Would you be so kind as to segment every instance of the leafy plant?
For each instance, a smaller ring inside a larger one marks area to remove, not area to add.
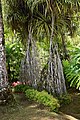
[[[67,94],[65,95],[60,96],[59,99],[58,101],[58,99],[53,97],[52,95],[47,93],[46,91],[42,91],[40,92],[27,85],[21,84],[14,87],[14,92],[24,92],[27,98],[32,101],[32,100],[38,102],[38,103],[50,108],[51,111],[56,111],[57,112],[59,107],[61,106],[59,105],[64,105],[68,104],[72,101],[71,96]]]
[[[9,42],[6,42],[6,52],[7,64],[7,68],[8,74],[9,82],[17,81],[19,78],[19,72],[20,68],[21,60],[24,55],[24,50],[23,52],[22,44],[20,42],[16,41],[15,41],[12,43],[11,41],[7,41]]]
[[[37,102],[46,106],[50,108],[51,111],[56,111],[57,112],[59,107],[60,107],[58,100],[51,95],[44,91],[40,92],[36,90],[32,89],[28,89],[24,92],[26,93],[26,97],[31,100],[37,101]]]
[[[72,100],[71,96],[67,94],[60,96],[59,100],[61,105],[65,105],[69,104]]]
[[[14,92],[24,92],[28,89],[31,89],[31,87],[27,85],[21,84],[14,87]]]
[[[80,48],[79,47],[75,47],[77,48],[72,49],[71,56],[71,60],[70,61],[66,60],[63,60],[64,71],[66,78],[66,79],[70,84],[71,87],[76,87],[78,89],[80,86]]]
[[[18,85],[14,87],[14,92],[25,92],[26,97],[30,100],[32,100],[38,102],[38,103],[43,105],[49,107],[51,111],[56,111],[57,112],[59,107],[60,107],[58,99],[53,97],[53,96],[49,94],[45,91],[40,92],[27,85],[20,84],[22,85]]]

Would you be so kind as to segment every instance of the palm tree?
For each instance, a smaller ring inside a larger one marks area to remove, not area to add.
[[[11,24],[12,28],[18,30],[18,32],[22,32],[22,35],[24,30],[25,30],[25,35],[26,33],[28,34],[27,39],[27,43],[29,39],[28,40],[29,32],[32,36],[36,36],[36,32],[37,30],[43,33],[48,33],[48,36],[50,40],[50,53],[48,65],[48,72],[47,81],[46,79],[47,85],[45,87],[48,91],[53,93],[54,94],[58,93],[59,95],[65,93],[66,93],[65,79],[64,78],[62,66],[60,58],[58,51],[58,49],[57,44],[56,46],[57,40],[56,43],[54,39],[55,35],[57,38],[58,33],[60,33],[61,27],[65,26],[65,29],[69,29],[70,26],[64,23],[68,23],[69,22],[66,22],[67,13],[69,16],[69,11],[68,6],[71,2],[68,5],[68,0],[66,3],[65,0],[62,1],[58,0],[39,0],[40,1],[33,0],[35,1],[28,0],[26,1],[22,0],[18,0],[17,2],[14,0],[13,1],[11,6],[10,1],[12,0],[7,0],[9,3],[10,8],[8,12],[10,12],[9,16],[10,26]],[[31,51],[31,44],[32,43],[28,44],[27,49],[29,46],[28,52],[30,48]],[[32,33],[30,33],[29,29],[32,24]],[[70,21],[71,24],[71,19],[68,19],[67,21]],[[14,5],[18,6],[14,8]],[[11,8],[12,10],[10,13]],[[72,15],[71,11],[70,12]],[[74,4],[73,5],[74,7]]]
[[[57,40],[56,43],[54,39],[55,35],[57,38],[58,33],[61,34],[61,29],[65,27],[65,28],[67,32],[67,29],[71,32],[72,29],[70,29],[71,27],[72,20],[71,16],[73,16],[73,12],[71,12],[74,7],[74,4],[63,1],[58,1],[46,0],[47,4],[48,12],[47,12],[51,19],[49,20],[52,21],[48,23],[50,23],[50,32],[49,30],[50,38],[50,47],[49,51],[50,50],[48,66],[48,73],[46,82],[46,86],[45,86],[47,90],[47,91],[51,93],[52,91],[52,94],[62,95],[62,94],[66,93],[65,79],[64,78],[62,65],[58,51],[58,46],[56,46]],[[40,21],[42,17],[42,20],[43,24],[47,23],[47,19],[45,19],[45,14],[41,13],[41,12],[42,11],[38,11],[38,13],[40,12],[39,16],[37,17],[39,18],[41,14],[41,16]],[[66,56],[66,49],[64,49],[65,54]],[[61,42],[64,42],[64,38],[62,39],[63,41]],[[69,5],[70,11],[68,8]],[[66,20],[66,16],[68,17]],[[38,19],[38,23],[39,23],[39,21]],[[66,32],[64,31],[63,31],[64,33]],[[72,5],[72,9],[71,7]]]

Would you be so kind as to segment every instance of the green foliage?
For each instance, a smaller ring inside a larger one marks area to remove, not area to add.
[[[31,89],[31,87],[27,85],[21,84],[14,87],[14,92],[24,92],[28,89]]]
[[[11,41],[6,42],[6,52],[7,64],[7,68],[8,74],[9,82],[17,81],[19,78],[19,72],[21,61],[21,60],[24,55],[23,49],[21,43],[16,40],[16,41],[13,42]]]
[[[53,97],[53,96],[49,94],[45,91],[40,92],[27,85],[20,84],[22,85],[18,85],[14,87],[14,91],[17,92],[24,92],[26,96],[29,100],[32,100],[38,102],[38,103],[50,108],[51,111],[56,111],[57,112],[59,107],[61,106],[59,105],[64,105],[69,104],[72,100],[70,95],[66,94],[59,97],[59,102],[58,99]]]
[[[61,96],[60,95],[59,101],[60,99],[60,104],[62,105],[66,105],[70,103],[72,100],[70,95],[66,94]]]
[[[32,100],[38,102],[39,104],[43,104],[45,106],[49,107],[51,111],[56,111],[57,112],[59,107],[60,107],[58,99],[53,97],[53,96],[49,94],[45,91],[40,92],[27,85],[26,85],[20,84],[22,85],[18,85],[14,87],[14,92],[25,92],[26,97],[30,100]]]
[[[36,101],[39,103],[44,105],[50,108],[51,111],[58,111],[58,109],[60,106],[58,100],[46,92],[44,91],[40,92],[36,90],[32,89],[27,89],[25,92],[28,99]]]
[[[40,61],[42,68],[43,70],[43,68],[47,62],[48,61],[49,53],[49,42],[47,37],[42,38],[44,37],[40,37],[38,36],[39,41],[37,42],[37,46],[39,54]]]
[[[80,86],[80,48],[79,47],[75,47],[77,48],[72,49],[71,56],[72,56],[70,62],[67,60],[63,60],[64,71],[65,73],[66,79],[70,84],[71,87],[76,87],[78,89]]]

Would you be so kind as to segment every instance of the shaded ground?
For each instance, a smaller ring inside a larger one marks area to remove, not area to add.
[[[73,101],[70,105],[65,107],[63,106],[61,109],[61,110],[60,114],[59,114],[52,112],[47,111],[49,110],[44,109],[44,107],[43,106],[39,106],[38,104],[27,101],[24,95],[23,94],[19,95],[21,94],[16,94],[15,96],[17,103],[16,105],[12,106],[8,105],[10,106],[0,106],[0,120],[80,120],[80,94],[78,95],[79,94],[75,95],[72,95],[72,97],[75,96]],[[72,117],[73,116],[75,117]]]
[[[78,91],[69,91],[70,94],[72,98],[72,102],[68,105],[63,106],[60,110],[62,113],[67,114],[73,116],[79,120],[80,120],[80,92]]]

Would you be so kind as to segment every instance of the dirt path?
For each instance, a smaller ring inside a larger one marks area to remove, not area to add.
[[[80,106],[76,106],[79,107],[79,108],[76,108],[77,109],[78,109],[78,112],[74,110],[74,111],[71,112],[71,110],[69,108],[69,106],[66,106],[66,109],[65,107],[63,111],[62,107],[61,110],[60,114],[59,114],[52,112],[48,112],[50,111],[46,110],[42,107],[38,106],[38,104],[30,102],[25,99],[24,95],[20,95],[16,94],[15,96],[17,101],[17,105],[15,106],[5,106],[1,107],[0,105],[0,120],[80,120],[79,117],[80,119],[80,111]],[[77,103],[78,101],[80,105],[80,99],[77,100],[76,96],[74,100],[74,102],[76,98],[77,101]],[[73,114],[75,111],[75,114],[74,116]],[[80,96],[80,95],[78,96],[79,98]],[[75,101],[74,105],[76,103]],[[71,103],[70,106],[71,108]],[[79,114],[79,115],[75,115],[78,114]],[[75,109],[75,106],[74,108]],[[70,111],[70,114],[69,113]],[[75,117],[72,117],[73,116]]]
[[[80,93],[78,92],[73,92],[75,93],[71,93],[72,98],[72,102],[68,105],[62,107],[60,110],[62,113],[67,114],[73,116],[79,120],[80,120]]]

